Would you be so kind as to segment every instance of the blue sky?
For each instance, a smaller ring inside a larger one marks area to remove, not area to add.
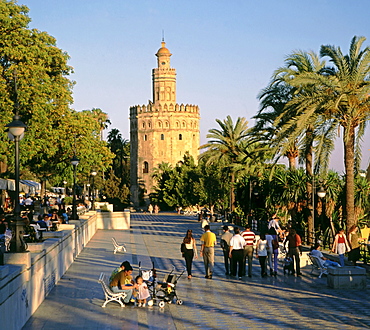
[[[215,119],[223,119],[230,114],[234,120],[240,116],[246,117],[252,126],[251,118],[258,109],[257,95],[268,83],[273,71],[283,65],[285,56],[297,49],[318,52],[321,44],[339,45],[346,54],[353,35],[361,35],[367,37],[366,45],[370,45],[370,27],[369,22],[370,2],[366,0],[347,1],[341,0],[313,0],[309,1],[289,0],[215,0],[211,1],[193,0],[184,1],[162,0],[18,0],[18,4],[25,4],[30,10],[29,15],[32,20],[30,27],[45,31],[57,39],[57,45],[71,56],[69,63],[75,71],[71,78],[76,81],[73,107],[77,110],[100,108],[109,114],[112,124],[110,128],[118,128],[125,138],[129,139],[129,106],[146,103],[152,98],[151,83],[151,69],[157,66],[155,54],[160,47],[163,29],[167,48],[172,52],[171,66],[177,70],[177,103],[199,104],[201,112],[201,143],[205,143],[208,130],[217,126]],[[338,171],[343,171],[343,153],[339,144],[332,156],[331,166]],[[363,145],[363,168],[368,165],[370,144],[367,137]]]

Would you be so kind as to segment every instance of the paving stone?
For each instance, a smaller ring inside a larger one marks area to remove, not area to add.
[[[104,296],[98,280],[101,271],[108,274],[124,260],[130,261],[134,267],[134,275],[138,274],[138,265],[141,261],[143,269],[150,269],[153,262],[158,272],[158,278],[162,279],[174,266],[177,275],[184,269],[185,263],[181,257],[180,244],[187,230],[191,228],[197,241],[199,250],[202,231],[196,218],[173,214],[131,214],[131,230],[121,231],[99,230],[36,312],[25,325],[24,329],[175,329],[324,329],[364,329],[370,327],[370,307],[367,290],[338,290],[327,288],[326,278],[318,279],[316,275],[310,276],[310,267],[303,268],[303,277],[299,278],[282,274],[280,268],[277,277],[261,278],[258,261],[254,260],[253,277],[239,280],[225,276],[224,272],[222,251],[219,247],[215,249],[215,266],[213,280],[204,279],[204,267],[202,259],[195,260],[193,264],[193,277],[190,281],[184,276],[180,278],[177,287],[178,297],[184,301],[183,305],[170,304],[161,309],[156,306],[149,308],[139,308],[132,306],[121,307],[115,302],[109,303],[106,308],[101,308]],[[112,236],[120,243],[126,243],[127,254],[113,254]]]

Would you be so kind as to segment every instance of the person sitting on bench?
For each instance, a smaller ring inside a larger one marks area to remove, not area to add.
[[[118,272],[110,283],[111,290],[115,293],[124,292],[127,294],[123,301],[125,304],[129,303],[133,295],[133,291],[138,288],[138,286],[133,280],[132,276],[131,276],[133,269],[131,266],[127,266],[123,271]]]
[[[317,242],[311,250],[310,254],[313,256],[318,258],[321,266],[324,267],[341,267],[339,263],[332,261],[324,257],[321,251],[320,252],[321,245],[318,243]]]

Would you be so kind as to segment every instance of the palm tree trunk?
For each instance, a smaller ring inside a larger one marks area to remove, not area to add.
[[[234,191],[234,187],[235,175],[233,169],[231,172],[231,177],[230,194],[230,212],[233,212],[235,207],[234,206],[235,200]]]
[[[352,125],[348,128],[344,128],[343,140],[344,144],[344,151],[345,173],[346,173],[345,180],[346,184],[345,191],[346,200],[345,207],[346,221],[347,231],[353,225],[357,224],[357,219],[355,219],[354,198],[354,161],[355,129]],[[350,130],[347,134],[346,130]]]
[[[296,157],[288,157],[289,167],[289,169],[295,169],[296,167]]]

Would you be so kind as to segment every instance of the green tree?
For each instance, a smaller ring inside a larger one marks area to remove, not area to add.
[[[345,208],[347,229],[358,221],[355,217],[355,198],[354,194],[355,184],[355,174],[358,170],[361,157],[360,145],[370,113],[370,79],[370,47],[362,48],[365,38],[355,36],[350,43],[349,55],[344,55],[339,47],[328,45],[321,46],[320,55],[329,59],[333,66],[327,66],[319,72],[307,72],[296,77],[289,82],[293,86],[302,90],[315,86],[311,93],[302,93],[294,99],[295,112],[294,121],[298,126],[308,122],[313,123],[312,119],[318,115],[325,119],[326,124],[333,128],[343,128],[344,161],[346,177],[345,196]]]
[[[230,211],[233,212],[235,205],[234,189],[235,179],[235,167],[242,152],[243,152],[242,141],[247,137],[248,123],[244,117],[239,117],[234,125],[232,118],[229,116],[223,121],[216,119],[216,121],[219,125],[221,129],[210,129],[207,135],[208,142],[200,147],[200,149],[207,149],[204,153],[200,155],[200,159],[207,156],[207,164],[211,164],[215,162],[220,162],[226,168],[227,166],[230,177]]]
[[[118,129],[112,129],[107,136],[108,146],[111,152],[115,154],[115,157],[113,161],[113,167],[115,175],[121,179],[121,185],[125,184],[128,186],[130,182],[130,178],[129,167],[130,145],[128,140],[124,139]]]
[[[74,83],[67,78],[73,69],[67,64],[69,58],[68,54],[56,46],[56,40],[45,32],[27,28],[30,21],[27,7],[18,5],[13,1],[0,0],[0,125],[4,126],[11,121],[13,110],[17,107],[22,120],[27,124],[28,128],[20,145],[20,157],[21,167],[26,169],[41,179],[47,179],[59,184],[65,179],[72,178],[72,167],[69,161],[75,152],[80,160],[78,171],[85,175],[89,174],[92,166],[98,166],[103,169],[109,166],[112,156],[106,146],[105,142],[99,140],[100,128],[91,111],[79,112],[69,109],[72,102],[72,88]],[[0,134],[0,160],[7,162],[10,166],[8,175],[13,172],[13,143],[9,142],[3,130]],[[17,80],[17,94],[15,94],[15,76]]]

